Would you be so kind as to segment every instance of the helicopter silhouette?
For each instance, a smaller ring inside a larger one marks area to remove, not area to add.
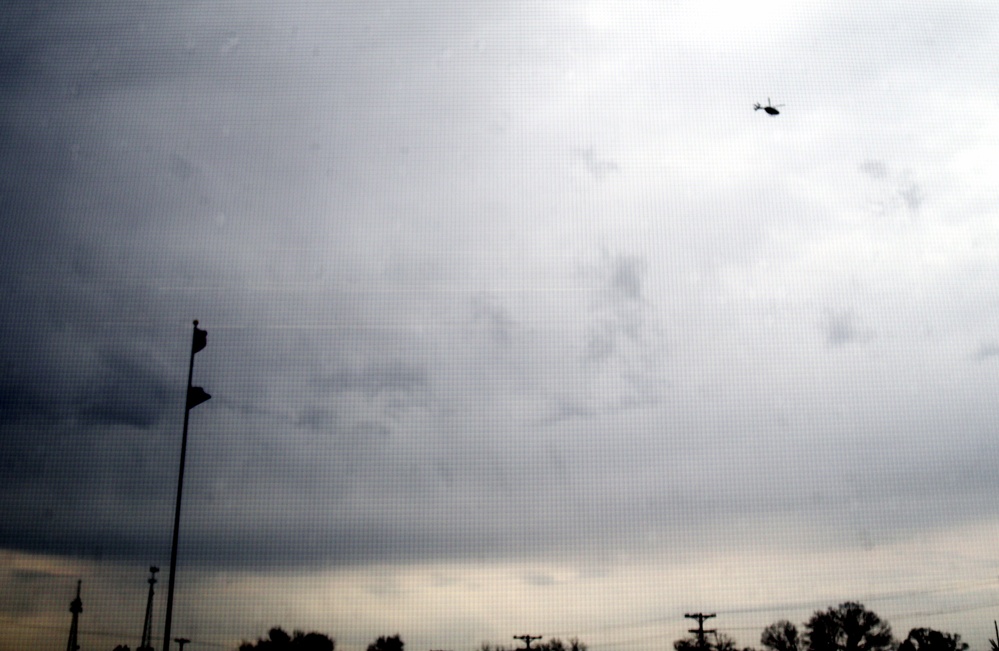
[[[763,106],[759,103],[754,103],[754,111],[763,109],[768,115],[775,116],[780,113],[778,108],[785,105],[772,106],[770,98],[768,98],[767,106]]]

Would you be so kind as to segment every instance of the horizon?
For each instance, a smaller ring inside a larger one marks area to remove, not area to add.
[[[292,608],[285,604],[286,619],[303,625],[275,622],[256,632],[237,633],[233,630],[264,617],[260,613],[242,614],[214,630],[203,616],[195,616],[197,635],[182,630],[177,633],[191,639],[191,648],[237,648],[240,643],[266,638],[268,629],[278,627],[288,631],[317,632],[331,637],[340,651],[364,651],[378,636],[399,634],[409,649],[449,648],[455,651],[477,651],[482,644],[518,649],[513,632],[505,640],[496,625],[485,626],[493,635],[478,639],[468,626],[458,632],[430,634],[426,625],[413,626],[415,621],[430,614],[443,622],[452,614],[439,612],[457,600],[442,596],[431,606],[397,619],[402,625],[377,627],[376,617],[363,613],[363,607],[342,604],[359,595],[338,599],[329,595],[339,585],[356,586],[365,582],[361,572],[322,573],[320,578],[277,572],[263,579],[260,573],[227,576],[223,586],[206,587],[195,582],[207,600],[229,598],[234,606],[255,603],[244,592],[252,593],[258,607],[263,585],[279,585],[264,601],[277,604],[286,600],[289,586],[306,587]],[[953,622],[955,613],[967,615],[983,610],[979,605],[961,607],[955,596],[967,590],[967,584],[955,583],[928,589],[866,595],[865,599],[844,598],[834,602],[813,601],[700,611],[716,615],[709,622],[711,628],[734,639],[738,648],[762,649],[759,638],[764,627],[779,620],[790,620],[804,636],[807,618],[847,601],[860,602],[891,626],[895,640],[901,642],[912,628],[930,628],[959,635],[972,651],[989,647],[973,644],[963,630],[948,629],[940,622]],[[672,648],[673,641],[687,637],[696,623],[684,617],[691,612],[653,614],[646,610],[646,617],[622,615],[617,622],[580,624],[581,635],[568,628],[542,635],[541,641],[579,639],[591,651],[626,648]],[[141,626],[134,631],[109,629],[108,623],[139,625],[145,605],[147,585],[142,581],[126,596],[119,591],[121,585],[90,588],[91,599],[84,579],[80,637],[82,650],[125,644],[137,648]],[[67,608],[49,610],[49,623],[41,626],[52,643],[64,644],[70,618]],[[899,610],[897,603],[943,594],[947,608],[918,612]],[[160,582],[154,599],[153,646],[158,649],[157,631],[161,636],[165,586]],[[479,565],[465,570],[491,577],[497,586],[522,580],[523,576],[505,576],[500,568]],[[340,637],[335,630],[302,624],[306,622],[350,622],[360,616],[364,625],[355,623],[345,628],[364,631]],[[49,568],[48,577],[58,575],[68,587],[72,563],[64,561],[57,572]],[[422,576],[442,569],[412,568],[402,583],[412,584]],[[548,615],[529,614],[520,617],[537,628]],[[991,594],[996,581],[986,578],[973,587]],[[105,566],[103,576],[114,575],[120,583],[124,573],[134,574],[136,568],[109,573]],[[21,554],[16,563],[24,570],[33,561]],[[101,562],[90,561],[90,572],[99,574]],[[993,621],[980,627],[990,639]],[[45,604],[53,606],[59,601],[49,594]],[[25,648],[14,641],[6,640],[10,648]],[[630,577],[632,586],[640,583],[636,577]],[[94,640],[106,640],[109,644],[96,644]],[[416,634],[409,639],[404,631]],[[692,568],[692,574],[704,568]]]

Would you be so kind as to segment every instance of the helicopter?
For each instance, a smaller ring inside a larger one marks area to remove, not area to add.
[[[768,98],[767,106],[763,106],[759,103],[754,103],[754,111],[763,109],[768,115],[775,116],[780,113],[778,108],[784,106],[783,104],[772,107],[770,98]]]

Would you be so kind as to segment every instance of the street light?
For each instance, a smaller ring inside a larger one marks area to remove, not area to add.
[[[211,396],[200,387],[191,386],[193,371],[194,355],[207,346],[207,332],[198,328],[198,321],[195,319],[192,337],[192,345],[190,355],[180,460],[171,553],[171,558],[165,619],[163,651],[169,651],[173,604],[176,565],[180,519],[182,491],[188,431],[189,413],[191,409],[209,400]]]

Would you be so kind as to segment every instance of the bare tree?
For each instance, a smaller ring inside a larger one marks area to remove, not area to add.
[[[770,651],[801,651],[801,640],[796,626],[788,620],[778,620],[765,628],[761,634],[760,643],[764,648]]]

